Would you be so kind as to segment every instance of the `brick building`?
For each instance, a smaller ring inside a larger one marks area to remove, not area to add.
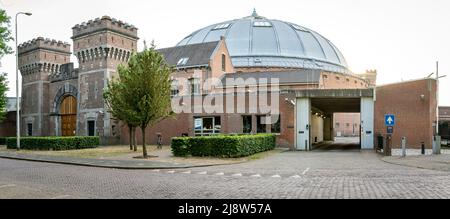
[[[333,140],[335,136],[360,136],[367,148],[373,148],[374,137],[384,104],[383,99],[389,97],[389,89],[381,86],[381,97],[376,92],[376,69],[360,74],[352,73],[348,67],[345,58],[333,43],[313,30],[289,22],[267,19],[254,12],[251,16],[211,25],[194,32],[183,39],[176,46],[158,50],[175,69],[172,75],[172,104],[186,110],[149,128],[145,134],[150,143],[156,143],[156,133],[161,133],[165,144],[169,143],[171,138],[177,136],[200,136],[224,133],[233,134],[276,133],[279,146],[302,149],[305,138],[308,145]],[[105,16],[72,27],[73,53],[77,58],[80,67],[75,69],[69,58],[72,52],[69,44],[40,37],[19,46],[19,66],[24,79],[21,118],[23,135],[46,136],[99,135],[104,144],[127,143],[129,134],[127,128],[110,116],[103,100],[102,93],[107,81],[116,75],[117,65],[126,63],[132,53],[137,51],[137,28],[124,22]],[[426,103],[430,112],[424,120],[424,126],[431,126],[434,102],[431,95]],[[411,110],[416,102],[405,102],[404,110]],[[209,102],[215,110],[202,107],[204,102]],[[401,86],[402,91],[409,92],[409,85]],[[276,111],[267,111],[268,106],[277,106]],[[276,98],[264,98],[262,92]],[[142,133],[138,130],[138,143]],[[426,132],[427,137],[431,137],[432,133]],[[396,102],[401,105],[403,98]]]

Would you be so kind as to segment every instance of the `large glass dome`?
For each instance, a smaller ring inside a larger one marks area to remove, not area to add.
[[[177,44],[179,46],[216,41],[220,40],[221,35],[225,37],[234,67],[279,67],[294,68],[321,69],[329,71],[345,73],[349,72],[345,58],[333,43],[313,30],[288,22],[270,19],[260,16],[254,11],[251,16],[229,21],[214,24],[194,32]]]

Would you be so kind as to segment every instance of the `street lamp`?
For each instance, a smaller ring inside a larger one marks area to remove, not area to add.
[[[18,67],[19,63],[18,44],[18,28],[17,21],[18,15],[24,14],[25,15],[30,16],[33,14],[29,12],[18,12],[15,17],[15,32],[16,52],[16,115],[17,143],[17,149],[20,150],[20,109],[19,90],[19,72]]]

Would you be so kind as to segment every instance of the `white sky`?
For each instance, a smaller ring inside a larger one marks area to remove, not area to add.
[[[448,77],[441,80],[440,105],[450,105],[450,0],[444,0],[287,0],[164,0],[154,1],[132,0],[0,0],[0,5],[12,17],[17,11],[29,11],[33,13],[32,17],[21,16],[19,22],[19,42],[23,42],[39,36],[65,41],[71,43],[71,28],[76,24],[106,15],[131,23],[139,28],[139,37],[149,42],[154,39],[158,47],[171,47],[193,31],[214,23],[249,16],[255,6],[259,15],[269,18],[292,22],[312,29],[320,33],[330,40],[339,48],[346,58],[352,71],[361,73],[367,69],[378,69],[378,84],[392,83],[407,80],[422,78],[435,71],[435,61],[440,60],[440,73],[449,75]],[[10,89],[9,96],[15,96],[15,59],[13,55],[3,57],[0,71],[9,73]],[[139,46],[144,47],[141,39]]]

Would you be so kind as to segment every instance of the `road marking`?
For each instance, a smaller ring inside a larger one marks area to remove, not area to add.
[[[199,175],[207,175],[207,172],[205,171],[203,172],[196,173]]]
[[[301,176],[297,175],[293,175],[295,176],[291,176],[290,178],[301,178]]]
[[[182,174],[191,174],[193,172],[189,171],[185,171],[187,172],[182,172]]]
[[[255,174],[257,175],[253,175],[250,177],[257,178],[263,177],[259,174]]]
[[[17,185],[13,184],[6,184],[8,185],[4,185],[0,186],[0,189],[5,188],[11,187],[15,187]]]
[[[61,199],[71,197],[70,195],[60,195],[62,196],[57,196],[50,199]]]
[[[168,172],[166,173],[173,174],[176,172],[172,170],[173,171],[166,171]]]
[[[275,175],[271,176],[271,178],[281,178],[281,176],[279,175]]]
[[[214,174],[214,175],[218,176],[222,176],[226,175],[222,172],[218,173]]]
[[[234,174],[231,176],[236,177],[240,177],[244,176],[240,173],[236,173],[238,174]]]
[[[310,169],[311,168],[307,168],[302,174],[302,175],[306,175],[306,174]]]
[[[153,172],[160,172],[160,170],[153,170]]]

